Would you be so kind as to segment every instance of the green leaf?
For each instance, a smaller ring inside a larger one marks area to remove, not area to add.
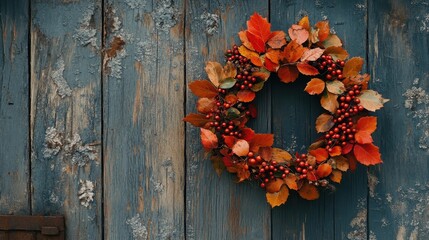
[[[260,91],[263,87],[264,86],[264,82],[260,82],[255,84],[254,84],[251,89],[252,91],[256,92]]]
[[[240,111],[237,109],[233,107],[232,107],[228,109],[227,112],[227,117],[230,119],[235,119],[239,117],[240,117]]]
[[[234,78],[227,78],[222,80],[220,85],[218,86],[222,89],[229,89],[233,87],[235,85],[236,81]]]

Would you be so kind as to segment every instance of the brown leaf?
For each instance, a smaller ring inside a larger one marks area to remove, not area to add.
[[[336,47],[332,46],[327,48],[324,53],[328,55],[332,56],[333,60],[335,61],[339,59],[341,60],[345,60],[348,56],[348,54],[346,50],[341,47]]]
[[[211,159],[213,166],[213,167],[218,175],[219,176],[220,176],[222,172],[225,168],[224,162],[223,161],[223,157],[219,156],[213,156],[209,159]]]
[[[286,44],[286,34],[282,31],[275,31],[273,32],[272,32],[270,37],[267,43],[270,47],[274,49],[278,49],[282,47]]]
[[[331,176],[330,174],[330,178],[333,182],[340,183],[342,179],[342,172],[338,170],[333,170]]]
[[[301,57],[301,60],[302,62],[307,61],[315,61],[320,58],[324,51],[323,49],[319,48],[313,48],[315,49],[310,49],[305,51]]]
[[[327,81],[326,83],[326,87],[329,92],[335,94],[339,95],[343,93],[346,89],[344,85],[341,81],[335,80],[333,81]]]
[[[237,141],[236,142],[232,148],[233,153],[237,155],[238,156],[246,156],[249,152],[249,143],[245,140],[241,139]]]
[[[298,63],[297,66],[298,69],[300,73],[301,73],[308,76],[314,76],[319,74],[319,73],[318,69],[314,67],[307,63]]]
[[[309,200],[314,200],[319,198],[319,193],[317,189],[314,185],[310,185],[309,183],[305,182],[298,192],[300,196],[304,199]]]
[[[281,81],[287,83],[293,82],[298,78],[299,74],[299,72],[296,66],[290,66],[286,65],[279,68],[277,73]]]
[[[222,80],[228,78],[235,78],[235,77],[237,74],[237,70],[235,65],[231,62],[227,62],[223,69],[223,73]]]
[[[218,139],[216,135],[217,134],[215,134],[209,130],[202,128],[200,128],[201,133],[200,134],[201,139],[203,147],[208,151],[212,149],[217,148],[218,144]]]
[[[197,102],[197,108],[198,112],[203,113],[209,113],[216,109],[217,108],[215,99],[213,98],[199,98]]]
[[[280,191],[281,187],[285,184],[283,180],[279,178],[275,178],[277,179],[271,181],[267,183],[266,187],[266,191],[270,193],[272,193]]]
[[[238,100],[237,96],[231,93],[225,96],[225,101],[231,105],[234,105]]]
[[[256,152],[258,152],[259,148],[262,147],[270,147],[272,146],[274,142],[274,138],[273,134],[255,134],[255,135],[251,143],[250,142],[251,147],[251,151]]]
[[[385,99],[377,92],[373,90],[365,90],[361,92],[361,94],[357,97],[360,101],[360,105],[364,107],[366,109],[374,112],[379,109],[383,107],[384,103],[388,102],[389,100],[390,99]]]
[[[325,82],[322,80],[318,78],[312,78],[311,81],[308,82],[305,89],[303,90],[305,91],[311,95],[319,94],[322,93],[325,88]]]
[[[192,82],[188,85],[190,89],[196,96],[201,97],[212,98],[218,95],[218,91],[216,87],[213,84],[206,80],[197,80]]]
[[[289,36],[292,41],[296,41],[299,44],[301,44],[308,40],[309,34],[309,32],[302,26],[293,24],[289,29],[288,32]]]
[[[325,145],[325,141],[326,140],[322,139],[320,140],[319,140],[313,143],[309,146],[308,150],[315,150],[315,149],[323,147]]]
[[[340,39],[337,35],[333,34],[332,34],[328,36],[328,38],[323,41],[323,45],[325,48],[326,50],[326,48],[334,46],[335,47],[341,47],[342,45],[342,43]]]
[[[363,58],[359,57],[353,57],[346,62],[343,69],[343,76],[346,77],[352,77],[358,75],[361,70],[364,63],[364,62]]]
[[[220,83],[224,78],[223,77],[223,68],[221,64],[217,62],[213,62],[209,61],[206,65],[205,70],[210,80],[213,84],[214,86],[218,87]]]
[[[269,76],[270,76],[271,72],[270,72],[265,69],[261,69],[257,72],[253,72],[252,75],[253,76],[260,79],[260,80],[264,81],[268,80]]]
[[[298,177],[296,175],[292,174],[288,174],[284,180],[284,181],[289,188],[293,190],[298,190],[298,183],[297,185]]]
[[[256,51],[255,50],[250,42],[247,37],[246,32],[247,31],[240,31],[238,34],[241,41],[243,45],[247,48],[252,51]]]
[[[271,160],[273,161],[277,161],[278,163],[289,162],[292,158],[292,156],[286,151],[282,149],[278,148],[272,148],[272,156]]]
[[[330,130],[334,125],[333,118],[333,116],[329,114],[323,113],[316,119],[316,129],[318,133],[326,132]]]
[[[368,74],[364,74],[362,75],[358,74],[358,75],[351,77],[346,78],[342,81],[345,86],[348,87],[355,85],[360,85],[362,86],[362,90],[366,90],[368,87],[368,83],[370,79],[370,75]]]
[[[207,120],[206,115],[202,114],[191,113],[187,115],[183,120],[197,127],[205,127],[207,124],[208,123],[212,121],[212,119],[208,119]]]
[[[321,100],[320,98],[321,105],[323,108],[331,112],[331,113],[335,113],[336,110],[339,106],[337,99],[338,96],[329,92],[326,92],[326,94],[322,95]]]
[[[260,157],[266,161],[270,161],[272,157],[272,148],[270,147],[260,147],[258,152]]]
[[[337,169],[341,171],[345,171],[344,172],[348,170],[349,168],[349,163],[348,159],[342,156],[338,156],[333,158],[335,160],[336,168]]]
[[[271,206],[273,208],[277,206],[279,206],[283,204],[287,201],[289,194],[289,189],[286,187],[288,186],[283,185],[280,190],[279,192],[273,193],[266,193],[266,197],[267,201]]]

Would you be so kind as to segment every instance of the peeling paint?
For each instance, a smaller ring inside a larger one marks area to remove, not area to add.
[[[173,167],[173,162],[171,158],[169,158],[164,161],[163,162],[161,165],[162,166],[166,169],[167,173],[167,176],[174,181],[175,179],[176,174]]]
[[[428,13],[424,16],[420,16],[416,17],[416,20],[419,21],[420,27],[419,26],[419,31],[423,33],[429,33],[429,13]]]
[[[122,75],[122,72],[123,68],[122,63],[123,59],[127,56],[127,53],[125,49],[120,50],[122,51],[117,52],[117,55],[109,60],[107,64],[107,66],[109,70],[109,76],[119,79],[121,79]]]
[[[157,1],[156,9],[152,12],[152,17],[156,25],[156,28],[166,33],[173,27],[177,24],[178,20],[178,14],[179,14],[177,10],[174,6],[172,0],[159,0],[161,1]]]
[[[367,176],[368,178],[368,185],[370,197],[374,198],[376,193],[375,194],[375,189],[377,185],[379,182],[378,178],[376,177],[378,176],[372,175],[374,174],[368,172]]]
[[[352,231],[347,234],[347,238],[353,240],[366,240],[367,238],[367,210],[365,206],[365,202],[363,199],[359,201],[358,206],[359,211],[358,212],[356,216],[356,217],[351,220],[350,225],[352,227]]]
[[[52,192],[49,198],[49,202],[55,204],[59,202],[59,197],[53,192]]]
[[[55,67],[56,69],[52,71],[52,72],[50,76],[51,78],[57,86],[57,92],[60,97],[63,98],[68,97],[66,96],[71,96],[72,92],[72,91],[70,87],[65,79],[63,75],[64,74],[65,66],[64,60],[60,57],[57,62]]]
[[[132,9],[137,9],[144,8],[146,6],[147,2],[146,0],[125,0],[126,4]]]
[[[200,20],[202,20],[204,25],[204,32],[209,35],[214,35],[212,34],[218,33],[219,23],[220,19],[219,15],[212,13],[205,12],[200,16]]]
[[[154,192],[163,192],[165,188],[163,184],[160,181],[156,180],[154,176],[151,176],[150,179],[151,186]]]
[[[177,236],[177,232],[175,228],[174,227],[174,223],[169,221],[165,219],[160,219],[159,224],[159,228],[157,236],[156,240],[157,239],[163,240],[176,239],[181,239]]]
[[[136,215],[130,219],[128,219],[126,220],[126,224],[130,226],[132,231],[133,238],[136,240],[144,240],[148,239],[148,233],[147,229],[143,223],[143,221],[139,215],[138,213],[137,215]]]
[[[365,3],[358,3],[356,4],[355,5],[356,9],[357,9],[361,11],[366,11],[367,9],[367,7]]]
[[[57,155],[60,151],[62,146],[62,139],[61,141],[62,136],[57,130],[56,128],[52,127],[48,127],[45,133],[45,140],[43,152],[43,157],[46,158],[50,158]]]
[[[136,43],[137,47],[135,59],[135,60],[144,63],[142,62],[146,62],[145,64],[152,62],[147,60],[151,59],[155,54],[154,51],[155,49],[152,44],[151,42],[145,41],[140,41]]]
[[[79,182],[80,186],[78,193],[79,200],[81,205],[88,208],[90,205],[94,200],[95,193],[94,192],[94,183],[88,180],[82,181],[84,180],[80,180]]]
[[[377,239],[376,234],[372,231],[370,231],[369,236],[369,240],[376,240]]]
[[[88,7],[88,8],[83,14],[81,18],[80,27],[75,30],[75,35],[74,33],[73,38],[77,41],[83,46],[91,45],[92,47],[97,48],[97,36],[96,38],[97,31],[94,25],[94,15],[95,7],[96,6],[92,5]]]
[[[95,161],[97,158],[97,153],[96,149],[92,146],[88,145],[83,145],[81,138],[79,134],[74,134],[73,138],[65,141],[69,142],[64,146],[64,150],[66,154],[66,156],[71,156],[71,160],[72,164],[81,167],[85,166],[89,161]]]
[[[405,98],[404,107],[410,111],[407,115],[417,120],[416,129],[419,129],[422,134],[419,138],[419,148],[425,150],[429,150],[429,126],[428,122],[429,116],[429,96],[423,88],[415,86],[419,84],[419,79],[415,79],[411,88],[406,90],[403,95]]]

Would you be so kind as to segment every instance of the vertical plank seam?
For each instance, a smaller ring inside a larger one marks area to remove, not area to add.
[[[369,12],[370,14],[369,7],[370,1],[366,0],[365,1],[365,3],[367,7],[366,10],[366,37],[366,47],[365,51],[366,55],[365,56],[367,64],[366,65],[366,73],[370,71],[369,65],[370,67],[369,51],[370,47],[369,46]],[[366,221],[366,234],[367,240],[369,240],[370,234],[370,223],[369,225],[370,216],[369,218],[370,212],[370,197],[369,192],[370,190],[368,184],[368,180],[367,181],[367,187],[366,206],[367,210]],[[367,180],[368,178],[369,168],[368,166],[367,169]]]
[[[270,133],[274,132],[273,131],[273,127],[272,129],[273,123],[273,114],[272,105],[273,103],[271,91],[271,84],[269,84],[269,88],[270,92],[269,93],[270,105],[269,109],[270,111],[269,116],[270,114],[270,127],[269,125]],[[269,234],[270,240],[273,240],[273,227],[274,229],[273,222],[273,208],[270,207],[270,232]],[[268,20],[271,24],[272,17],[271,19],[271,0],[268,0],[268,11]]]
[[[28,7],[27,12],[28,10],[27,41],[27,47],[28,57],[27,61],[28,73],[28,77],[27,81],[28,87],[27,98],[28,110],[28,114],[27,118],[28,122],[28,139],[27,137],[28,145],[28,187],[27,185],[28,190],[28,194],[29,214],[31,215],[33,214],[32,209],[32,201],[33,203],[32,194],[32,142],[31,133],[32,129],[31,120],[31,106],[32,108],[31,99],[31,89],[32,91],[31,84],[31,47],[31,23],[32,19],[31,12],[31,1],[27,0],[28,2]]]
[[[184,150],[184,194],[183,196],[184,200],[183,205],[184,203],[184,239],[186,240],[187,238],[187,182],[187,165],[188,167],[187,160],[187,125],[186,123],[182,121],[182,123],[184,126],[184,131],[183,129],[184,137],[184,142],[183,146]],[[183,31],[183,50],[182,48],[183,54],[183,77],[184,75],[183,82],[184,80],[183,91],[184,98],[183,107],[183,112],[185,117],[187,113],[187,103],[186,86],[187,88],[186,76],[187,72],[186,71],[186,63],[187,59],[186,52],[186,29],[187,23],[186,25],[187,20],[186,16],[187,8],[187,0],[184,0],[184,4]]]
[[[104,65],[103,67],[104,59],[104,54],[103,54],[105,46],[105,6],[104,1],[106,0],[101,0],[101,40],[100,59],[101,63],[100,64],[101,68],[100,73],[100,79],[101,83],[100,84],[101,92],[100,96],[101,100],[101,134],[100,138],[101,144],[100,154],[101,162],[100,160],[101,167],[100,165],[101,171],[101,203],[100,201],[101,207],[101,239],[104,240],[105,238],[105,205],[104,201],[106,200],[105,195],[105,185],[104,152],[105,143],[104,140]]]

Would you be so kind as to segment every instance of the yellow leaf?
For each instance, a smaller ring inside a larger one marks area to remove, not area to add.
[[[280,190],[279,192],[273,193],[268,193],[267,191],[266,196],[267,201],[271,206],[272,208],[283,204],[287,201],[289,194],[289,189],[284,185],[283,185]]]
[[[249,59],[252,59],[254,57],[259,58],[259,54],[251,50],[250,50],[243,45],[241,45],[238,49],[240,54],[245,57]]]
[[[298,186],[297,182],[298,178],[296,175],[292,174],[288,174],[284,180],[284,181],[289,188],[294,190],[298,190]]]

